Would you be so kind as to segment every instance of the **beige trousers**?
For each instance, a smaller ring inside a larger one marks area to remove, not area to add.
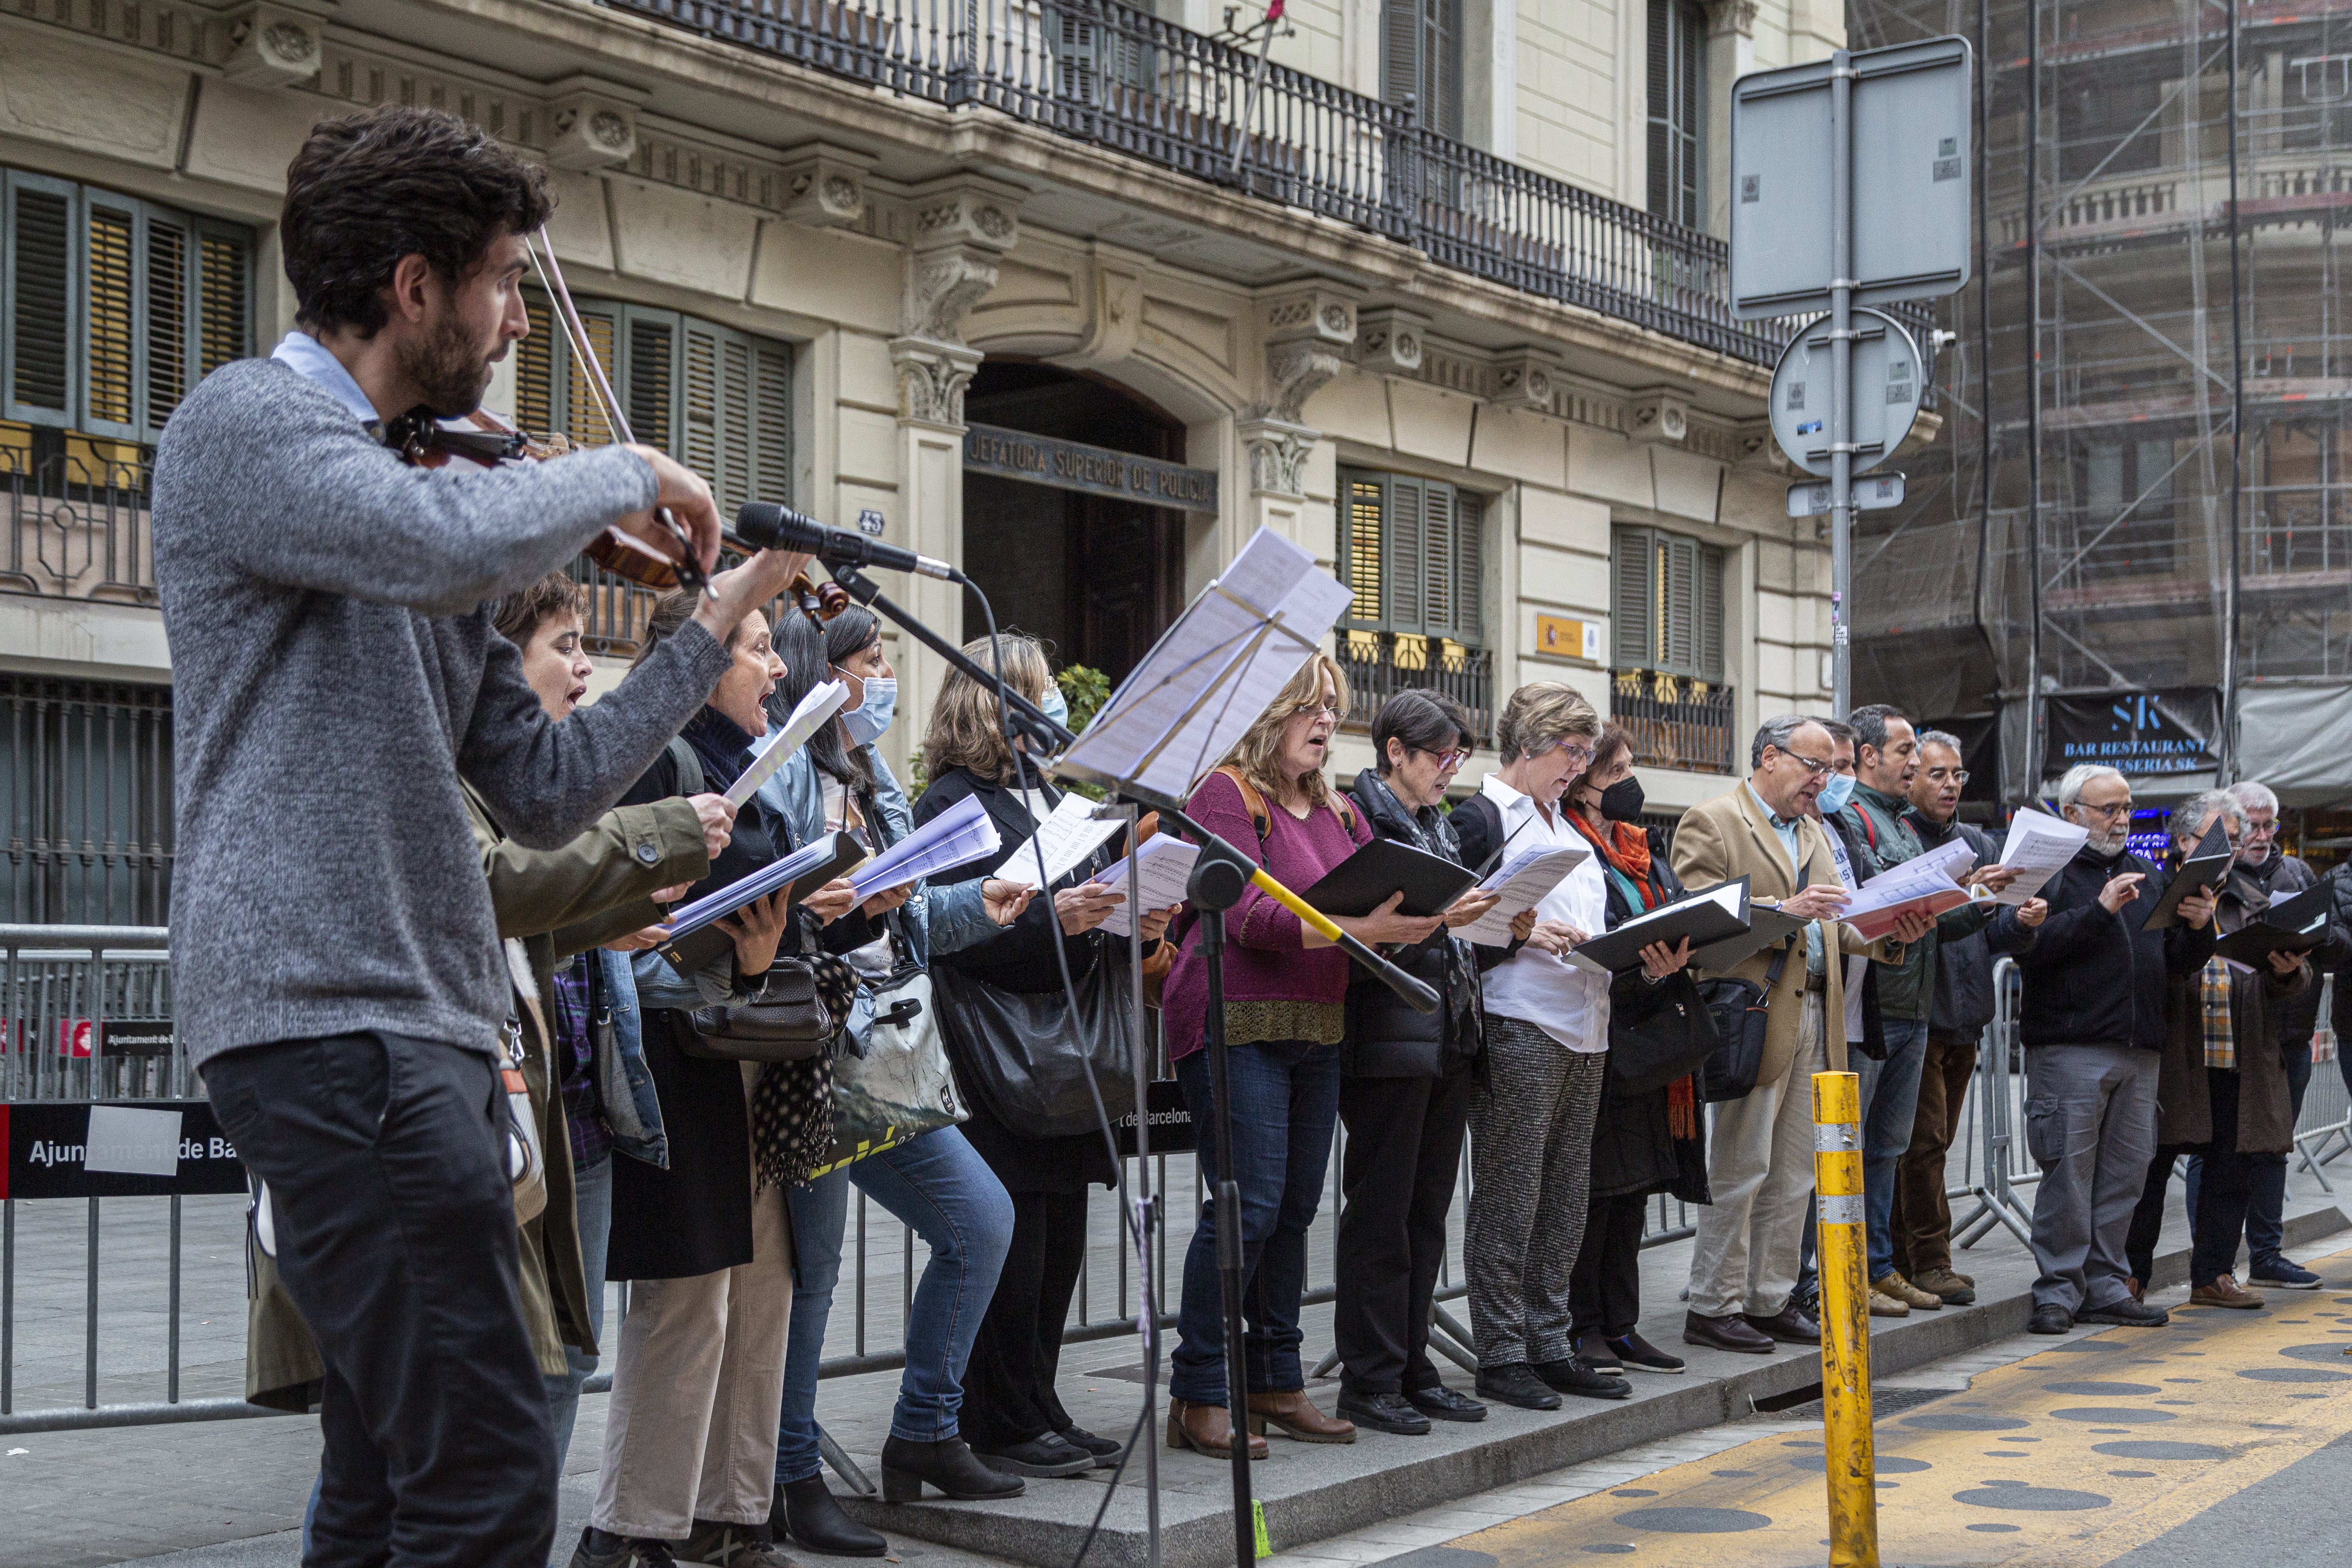
[[[698,1519],[749,1525],[766,1523],[771,1507],[787,1331],[793,1299],[791,1232],[782,1187],[756,1192],[752,1206],[753,1259],[736,1268],[694,1278],[635,1282],[620,1331],[598,1491],[590,1521],[598,1529],[626,1538],[681,1541]]]
[[[1803,997],[1797,1047],[1787,1072],[1775,1083],[1760,1083],[1746,1097],[1715,1105],[1708,1163],[1712,1205],[1697,1211],[1688,1301],[1690,1311],[1713,1318],[1744,1311],[1758,1316],[1775,1316],[1788,1304],[1799,1268],[1805,1215],[1814,1177],[1811,1076],[1825,1069],[1822,995],[1810,993]]]

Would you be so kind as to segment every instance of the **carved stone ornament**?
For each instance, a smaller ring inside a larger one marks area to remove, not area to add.
[[[1374,374],[1413,374],[1423,366],[1428,319],[1414,312],[1390,306],[1360,311],[1356,342],[1357,362],[1361,368]]]
[[[853,225],[862,218],[866,205],[866,179],[875,161],[871,156],[823,143],[795,149],[782,166],[786,199],[782,214],[788,221],[815,228]]]
[[[901,419],[940,426],[961,427],[964,424],[964,395],[983,356],[968,346],[912,335],[889,340],[887,346],[897,373]]]
[[[1497,405],[1528,408],[1548,413],[1553,410],[1557,371],[1548,359],[1523,350],[1498,356],[1491,366],[1490,400]]]
[[[1627,404],[1627,434],[1633,441],[1664,445],[1680,445],[1689,435],[1688,403],[1670,390],[1654,389],[1635,395]]]
[[[1711,0],[1706,8],[1708,36],[1717,37],[1733,34],[1744,38],[1752,38],[1759,8],[1758,0]]]
[[[1304,498],[1306,464],[1319,438],[1318,432],[1306,426],[1276,419],[1245,417],[1236,423],[1236,430],[1247,450],[1253,492],[1297,500]]]
[[[551,165],[577,172],[591,172],[625,163],[635,152],[635,106],[619,98],[583,87],[561,95],[551,100],[545,122],[548,128],[546,153]]]
[[[268,5],[255,5],[233,17],[227,31],[233,47],[221,70],[226,79],[249,87],[270,88],[316,81],[320,63],[320,22],[314,17]]]
[[[919,251],[955,245],[976,246],[1000,254],[1013,248],[1019,240],[1018,212],[1027,194],[1017,186],[969,175],[958,175],[920,186],[908,193],[908,206],[914,232],[912,245]]]
[[[1310,339],[1270,345],[1265,353],[1266,396],[1245,410],[1241,417],[1245,421],[1273,420],[1295,426],[1301,425],[1303,405],[1346,364],[1339,350],[1319,341]]]
[[[908,337],[962,346],[964,321],[971,308],[995,287],[1000,273],[993,257],[963,247],[917,253],[909,258],[904,319]]]
[[[1312,285],[1281,290],[1266,297],[1261,304],[1261,321],[1268,343],[1307,339],[1342,348],[1354,342],[1357,331],[1355,301],[1329,286]]]

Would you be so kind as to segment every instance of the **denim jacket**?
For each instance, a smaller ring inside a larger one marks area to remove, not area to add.
[[[592,1020],[593,1068],[600,1104],[616,1151],[657,1168],[667,1169],[668,1149],[659,1102],[642,1047],[642,1024],[630,955],[602,949],[593,951],[605,1017]]]

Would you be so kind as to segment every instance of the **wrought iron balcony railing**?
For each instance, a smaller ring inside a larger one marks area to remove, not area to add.
[[[1771,363],[1794,323],[1736,321],[1729,310],[1727,247],[1720,240],[1490,155],[1420,126],[1411,104],[1388,104],[1288,67],[1271,65],[1252,107],[1255,55],[1110,0],[604,0],[605,4],[840,77],[948,106],[983,105],[1055,132],[1399,240],[1458,270],[1602,313],[1741,360]]]
[[[1649,670],[1617,670],[1612,677],[1611,717],[1631,738],[1634,765],[1725,774],[1735,773],[1734,689],[1727,686]]]
[[[1342,729],[1368,734],[1374,715],[1385,699],[1410,689],[1434,691],[1457,700],[1469,713],[1475,727],[1475,740],[1484,744],[1493,734],[1494,705],[1493,658],[1488,650],[1469,647],[1446,638],[1357,630],[1339,633],[1334,654],[1349,681],[1351,711]]]

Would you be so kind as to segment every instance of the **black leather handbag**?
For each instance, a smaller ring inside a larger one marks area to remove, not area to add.
[[[1704,1063],[1704,1098],[1709,1104],[1744,1098],[1756,1088],[1764,1054],[1769,1021],[1769,997],[1779,983],[1795,942],[1782,946],[1769,964],[1763,985],[1736,977],[1717,977],[1699,984],[1698,989],[1712,1017],[1717,1043]]]
[[[854,975],[838,958],[777,958],[772,962],[761,999],[751,1003],[707,1006],[691,1012],[692,1027],[681,1043],[683,1054],[699,1058],[771,1063],[802,1061],[825,1053],[846,1018],[856,986]]]
[[[1642,1093],[1662,1089],[1705,1066],[1721,1046],[1714,1016],[1694,979],[1685,970],[1668,976],[1660,985],[1656,1009],[1637,1022],[1612,1022],[1609,1056],[1611,1072],[1623,1089]]]
[[[1101,955],[1075,982],[1077,1009],[1074,1015],[1061,988],[1034,994],[1008,991],[940,963],[931,971],[934,995],[955,1076],[968,1099],[1005,1126],[1034,1137],[1058,1137],[1092,1131],[1099,1125],[1087,1079],[1089,1067],[1106,1114],[1114,1121],[1134,1111],[1136,1098],[1132,1057],[1132,1004],[1126,986],[1113,980],[1111,961]]]

